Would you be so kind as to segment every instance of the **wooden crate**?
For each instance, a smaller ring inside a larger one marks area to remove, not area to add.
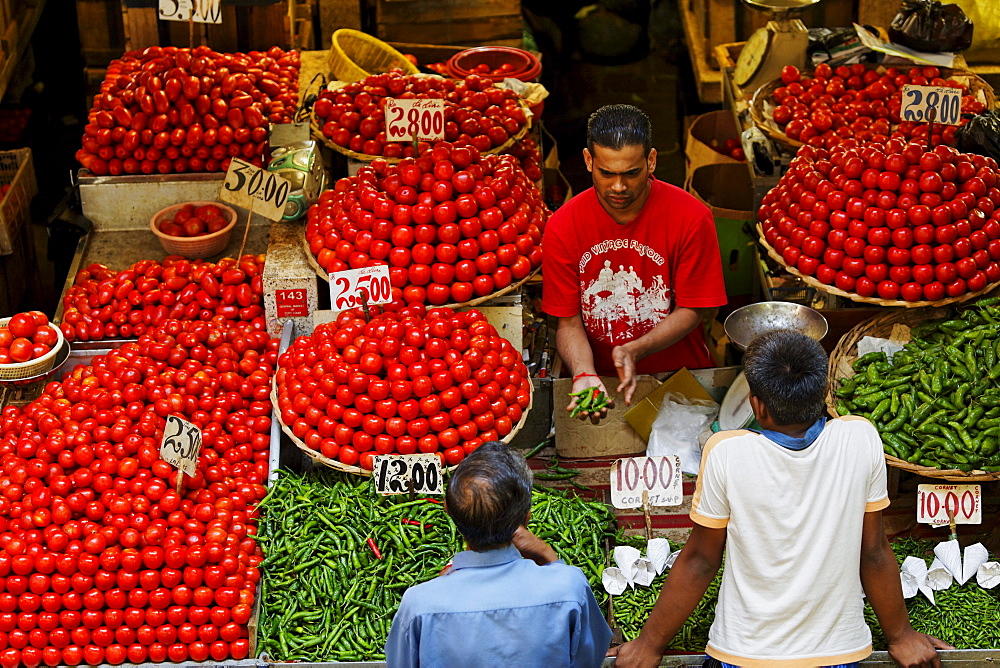
[[[520,7],[520,0],[449,0],[375,0],[375,14],[374,18],[376,34],[380,39],[391,42],[407,42],[419,35],[422,41],[433,44],[448,44],[521,46],[523,33],[523,20]]]

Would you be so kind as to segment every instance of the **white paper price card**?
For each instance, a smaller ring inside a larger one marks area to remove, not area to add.
[[[202,436],[201,431],[197,426],[174,415],[169,415],[166,419],[166,424],[160,448],[160,457],[189,476],[193,476],[196,470],[196,466],[202,443]]]
[[[445,139],[444,128],[444,99],[402,99],[386,98],[384,111],[385,115],[387,139],[391,142],[405,142],[415,140],[437,141]]]
[[[916,122],[931,122],[958,126],[961,118],[961,89],[941,86],[904,85],[902,96],[902,106],[900,112],[901,120]]]
[[[387,495],[400,494],[411,492],[422,494],[444,494],[443,479],[440,460],[436,454],[415,454],[411,455],[387,455],[373,457],[373,481],[379,494]]]
[[[219,197],[223,201],[245,209],[250,209],[270,220],[277,221],[281,219],[291,187],[290,182],[283,178],[237,158],[233,158],[228,169]]]
[[[388,268],[385,264],[357,269],[346,270],[329,274],[330,293],[332,310],[337,312],[353,308],[361,307],[365,301],[369,306],[388,303],[392,302],[392,295]]]
[[[682,501],[681,470],[679,457],[675,455],[650,457],[636,457],[617,460],[610,469],[610,484],[613,507],[621,509],[642,507],[643,490],[647,492],[648,503],[652,506],[673,506],[680,505]]]
[[[161,20],[184,21],[192,20],[198,23],[222,24],[221,9],[221,0],[159,0],[159,7],[158,16]]]
[[[917,501],[917,522],[946,527],[949,523],[948,510],[952,512],[956,524],[978,524],[982,523],[981,486],[973,484],[961,485],[937,484],[922,484],[918,486]]]

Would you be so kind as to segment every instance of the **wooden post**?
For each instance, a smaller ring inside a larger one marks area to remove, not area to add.
[[[642,492],[642,505],[644,517],[646,536],[648,542],[652,536],[652,530],[651,523],[650,508],[648,498],[648,491],[644,489]]]

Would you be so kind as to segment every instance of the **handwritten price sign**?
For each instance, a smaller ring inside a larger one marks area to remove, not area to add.
[[[610,480],[612,503],[615,508],[623,509],[641,507],[643,491],[647,492],[648,503],[652,506],[674,506],[682,504],[682,495],[680,458],[676,455],[652,457],[636,457],[617,460],[610,469]]]
[[[961,118],[961,93],[960,89],[941,86],[904,85],[903,90],[902,105],[900,113],[902,120],[920,122],[932,121],[936,123],[952,125],[958,125]]]
[[[197,426],[171,414],[166,419],[163,438],[160,448],[160,457],[165,461],[189,476],[193,476],[196,470],[196,466],[202,443],[201,431]]]
[[[949,525],[949,509],[957,524],[978,524],[982,523],[981,486],[973,484],[963,485],[933,484],[922,484],[918,486],[917,511],[917,522],[935,525]]]
[[[291,187],[289,181],[272,173],[239,159],[233,158],[219,195],[221,200],[255,212],[273,221],[277,221],[281,219]]]
[[[159,0],[159,7],[158,16],[161,20],[184,21],[192,20],[198,23],[222,24],[221,11],[221,0]]]
[[[386,98],[385,105],[386,133],[390,141],[409,141],[414,139],[432,141],[445,139],[444,128],[444,99],[400,99]]]
[[[440,460],[436,454],[415,454],[407,455],[377,456],[373,458],[373,478],[377,493],[385,495],[400,494],[410,492],[425,494],[444,494]]]
[[[384,304],[392,301],[391,290],[388,267],[381,265],[337,272],[329,274],[329,279],[332,311],[340,311],[363,306],[363,301],[370,305]]]

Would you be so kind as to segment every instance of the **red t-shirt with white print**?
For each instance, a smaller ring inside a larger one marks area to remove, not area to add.
[[[686,191],[653,178],[649,196],[638,216],[626,225],[618,224],[604,209],[592,187],[563,205],[546,224],[543,242],[543,311],[555,317],[571,317],[581,312],[599,375],[616,375],[611,358],[611,349],[645,335],[676,307],[706,308],[724,305],[727,301],[716,230],[711,212]],[[706,346],[701,326],[674,345],[640,360],[636,372],[647,374],[686,368],[703,368],[715,365]]]

